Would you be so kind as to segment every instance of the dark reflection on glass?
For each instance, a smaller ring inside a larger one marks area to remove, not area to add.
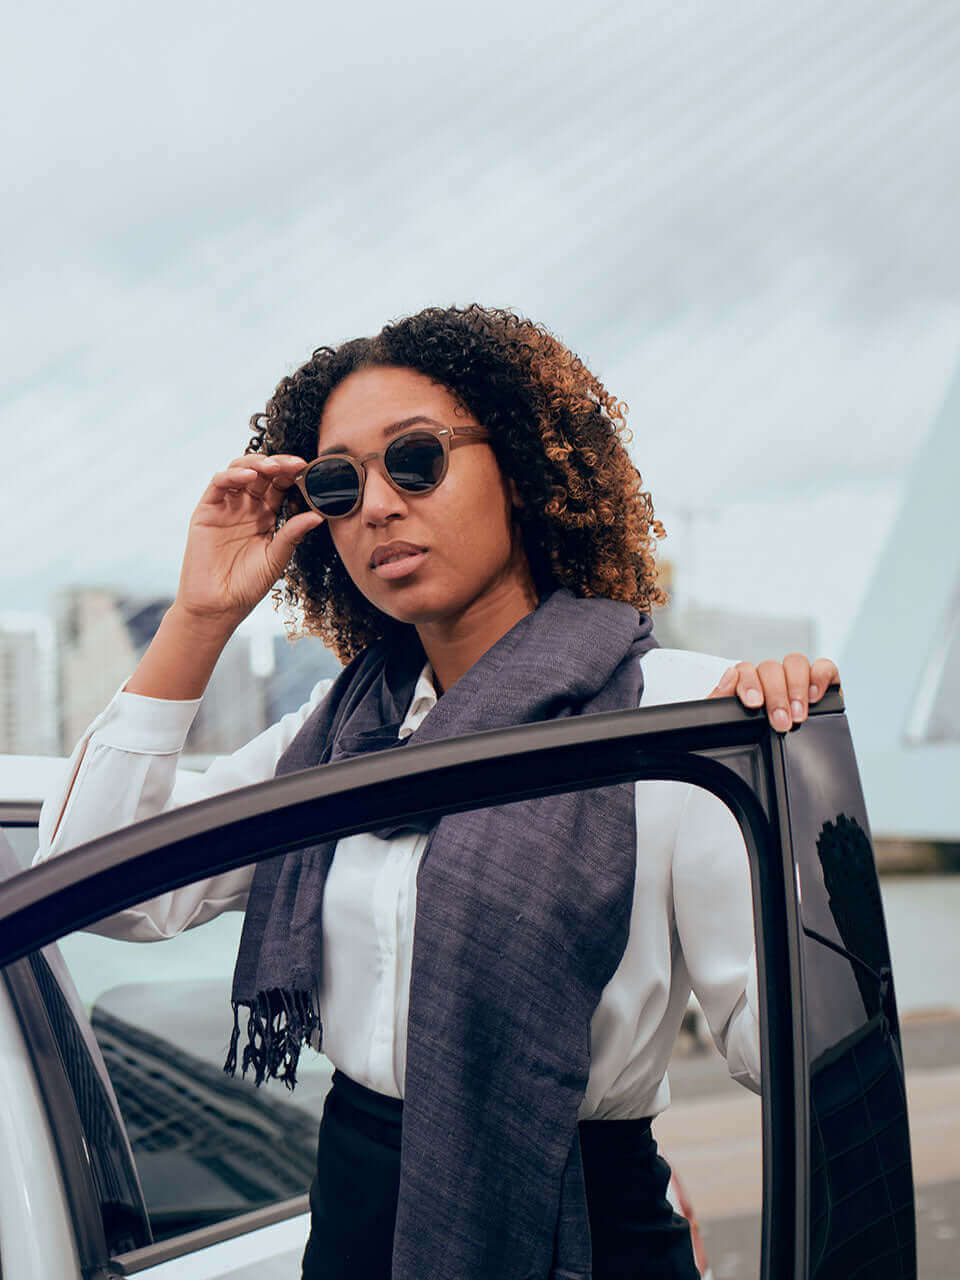
[[[91,1022],[106,1063],[137,1165],[155,1239],[163,1239],[305,1192],[314,1170],[316,1118],[303,1108],[225,1076],[220,1068],[162,1038],[95,1006]]]
[[[811,1164],[810,1275],[818,1280],[850,1280],[854,1276],[903,1277],[912,1276],[913,1204],[903,1080],[897,1056],[890,1051],[891,1039],[887,1020],[879,1014],[810,1065]]]
[[[817,853],[821,863],[829,906],[845,949],[857,959],[852,968],[870,1018],[881,1010],[881,986],[890,989],[889,966],[880,893],[869,836],[856,819],[841,812],[834,821],[825,822],[817,840]]]
[[[108,1249],[118,1252],[142,1246],[149,1242],[149,1233],[143,1220],[141,1199],[135,1177],[131,1169],[122,1130],[96,1063],[72,1009],[46,958],[40,952],[29,956],[29,964],[43,1003],[63,1066],[72,1089],[90,1156],[91,1172],[96,1185]]]
[[[860,785],[845,719],[832,716],[815,719],[785,742],[791,830],[800,897],[810,1132],[809,1275],[812,1280],[851,1280],[859,1276],[889,1280],[916,1276],[914,1209],[902,1054],[882,906]]]

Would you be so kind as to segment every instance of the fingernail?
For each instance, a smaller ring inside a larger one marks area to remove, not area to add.
[[[791,711],[795,722],[801,721],[804,718],[805,710],[802,703],[797,700],[793,700],[791,703]]]
[[[762,704],[763,700],[763,696],[760,690],[752,688],[748,690],[744,696],[746,702],[749,706],[756,707]]]
[[[790,727],[790,719],[786,711],[782,708],[777,708],[773,713],[771,720],[773,727],[779,732],[786,732]]]
[[[819,695],[819,688],[815,685],[811,684],[808,691],[808,696],[810,700],[816,700]]]

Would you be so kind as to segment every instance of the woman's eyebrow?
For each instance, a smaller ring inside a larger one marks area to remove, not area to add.
[[[383,430],[383,435],[386,440],[409,427],[418,423],[425,423],[435,427],[443,429],[445,425],[425,415],[415,415],[385,426]],[[334,444],[320,451],[317,456],[321,457],[332,454],[345,454],[350,452],[349,447],[342,444]]]

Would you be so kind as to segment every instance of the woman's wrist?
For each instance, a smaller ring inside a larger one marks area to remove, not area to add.
[[[246,609],[211,612],[194,610],[176,598],[165,614],[161,624],[183,636],[185,641],[201,645],[204,649],[223,648],[239,625],[251,610]]]
[[[125,691],[151,697],[172,700],[192,700],[202,696],[221,652],[244,615],[195,615],[175,601],[164,616],[156,633],[133,675],[125,686]]]

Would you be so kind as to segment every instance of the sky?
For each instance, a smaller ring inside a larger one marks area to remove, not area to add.
[[[796,3],[618,3],[569,9],[550,3],[325,7],[172,0],[154,8],[96,0],[19,7],[6,21],[0,136],[7,192],[0,208],[5,294],[0,420],[5,456],[0,609],[43,609],[62,586],[98,583],[139,595],[173,592],[189,514],[211,474],[244,449],[250,417],[314,347],[369,332],[424,305],[479,302],[518,309],[557,332],[630,408],[631,449],[669,534],[662,553],[675,561],[677,601],[814,618],[821,650],[837,657],[882,553],[914,456],[932,424],[960,358],[960,177],[960,9],[950,0],[881,7],[871,0]]]

